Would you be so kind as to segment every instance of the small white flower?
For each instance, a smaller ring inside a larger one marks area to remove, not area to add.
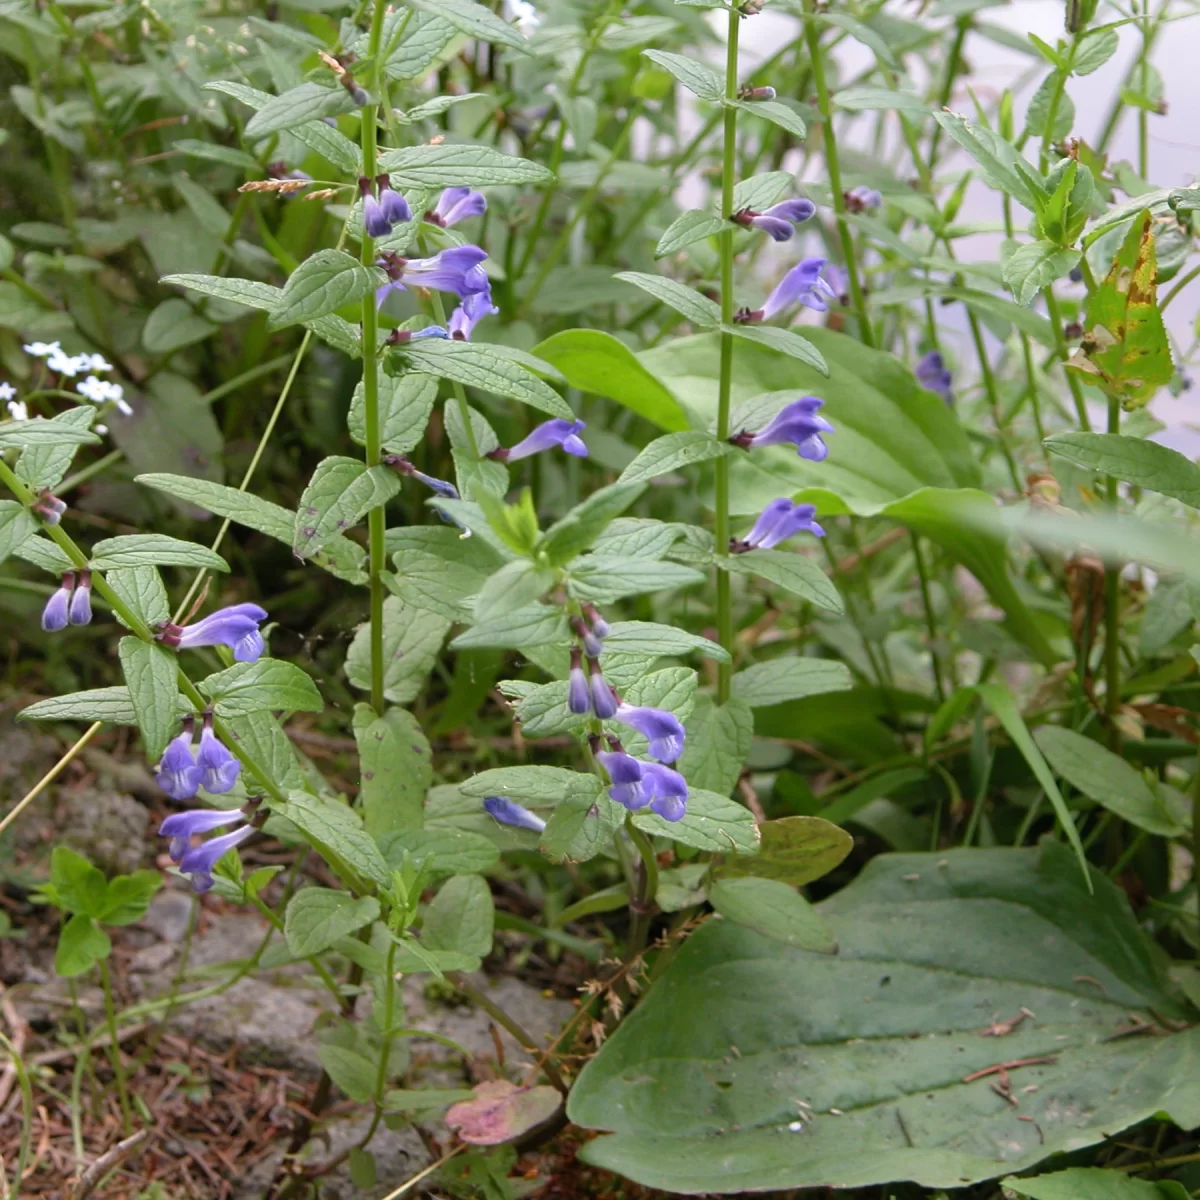
[[[507,20],[514,21],[522,33],[527,37],[531,36],[536,30],[542,18],[532,3],[527,0],[504,0],[504,13]]]
[[[56,349],[46,358],[46,367],[64,376],[73,377],[78,374],[81,369],[85,369],[76,358],[65,354],[61,349]]]
[[[107,372],[114,369],[101,354],[92,354],[84,353],[76,356],[75,360],[81,370],[89,370],[95,372]]]
[[[89,375],[86,379],[79,382],[76,386],[78,392],[93,403],[101,404],[110,398],[109,393],[110,383],[99,379],[94,375]]]
[[[9,401],[15,398],[17,394],[16,388],[10,384],[5,382],[0,384],[0,400]]]
[[[108,427],[102,424],[97,424],[93,426],[93,430],[97,433],[103,435],[108,433]]]
[[[56,353],[61,353],[61,345],[59,341],[49,343],[41,342],[34,342],[23,345],[23,349],[29,354],[35,357],[43,358]]]
[[[115,391],[111,398],[112,398],[118,411],[127,416],[133,416],[133,410],[129,403],[123,399],[123,389],[118,385],[114,385]]]
[[[11,418],[16,421],[28,420],[28,409],[26,403],[19,401],[9,400],[6,406]]]

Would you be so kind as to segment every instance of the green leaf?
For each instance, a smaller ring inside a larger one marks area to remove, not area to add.
[[[804,121],[796,111],[783,102],[770,100],[755,101],[734,100],[726,103],[742,112],[768,121],[790,133],[800,140],[807,138],[807,128]]]
[[[529,560],[516,560],[503,566],[487,580],[475,601],[474,615],[477,622],[482,623],[534,604],[556,583],[556,574],[551,570],[539,567]]]
[[[327,117],[356,111],[357,106],[346,90],[338,86],[328,87],[315,82],[306,82],[269,99],[247,122],[243,135],[249,140],[256,140],[314,121],[320,121]]]
[[[837,938],[841,953],[827,956],[792,948],[724,921],[706,923],[687,940],[656,985],[584,1068],[571,1091],[567,1115],[583,1128],[614,1131],[585,1144],[584,1160],[670,1194],[710,1193],[717,1178],[723,1188],[761,1192],[801,1188],[872,1188],[900,1179],[927,1189],[954,1189],[1032,1167],[1044,1158],[1076,1152],[1157,1115],[1190,1129],[1200,1120],[1200,1088],[1192,1068],[1200,1034],[1195,1026],[1166,1037],[1115,1038],[1136,1011],[1149,1024],[1168,1005],[1164,963],[1118,888],[1098,874],[1090,894],[1064,845],[1048,840],[1038,849],[957,850],[875,857],[850,886],[816,907]],[[993,1092],[995,1064],[1027,1058],[1048,1060],[1009,1069],[1017,1109]],[[979,1035],[990,1021],[1018,1017],[1024,1007],[1033,1013],[1002,1040]]]
[[[1034,740],[1056,773],[1082,793],[1119,817],[1152,834],[1168,837],[1180,837],[1185,831],[1185,826],[1151,789],[1140,773],[1127,762],[1092,739],[1069,729],[1056,726],[1043,726],[1034,731]]]
[[[453,639],[450,645],[455,650],[488,648],[524,650],[547,645],[564,645],[570,640],[565,618],[557,606],[533,604],[476,624]]]
[[[1119,48],[1119,35],[1114,28],[1103,28],[1091,31],[1082,38],[1076,50],[1072,67],[1073,73],[1080,76],[1090,74],[1106,63]]]
[[[77,448],[73,443],[59,446],[30,446],[22,452],[16,466],[17,475],[36,489],[46,488],[52,491],[62,482],[74,458]],[[61,424],[84,430],[90,430],[98,410],[90,405],[81,405],[62,412],[50,420],[52,424]],[[0,533],[0,555],[7,557],[2,550],[4,533]]]
[[[478,145],[443,144],[413,146],[386,152],[379,157],[379,169],[397,177],[393,184],[404,188],[462,186],[475,187],[551,183],[554,178],[553,173],[538,163],[504,154],[490,147]]]
[[[301,497],[296,515],[292,540],[295,553],[301,557],[310,557],[334,537],[357,525],[370,511],[385,504],[400,491],[400,476],[392,468],[381,465],[369,468],[360,460],[333,455],[319,463]]]
[[[443,378],[526,404],[553,417],[574,420],[574,412],[556,392],[504,347],[456,340],[423,339],[404,346],[393,353],[409,365],[411,370]]]
[[[485,880],[480,875],[461,875],[450,879],[443,885],[425,913],[421,941],[432,950],[451,951],[483,959],[492,949],[494,911],[491,893]]]
[[[795,189],[796,179],[792,173],[784,171],[773,171],[759,174],[739,182],[735,186],[731,211],[735,213],[747,208],[759,211],[768,208]]]
[[[845,111],[855,112],[881,110],[886,111],[899,111],[925,114],[930,112],[931,106],[918,96],[895,89],[872,87],[853,87],[840,90],[832,98],[835,106]]]
[[[117,876],[107,883],[102,909],[96,918],[107,925],[125,926],[140,920],[148,910],[151,900],[163,884],[163,878],[157,870],[139,870],[130,874]]]
[[[175,566],[201,568],[213,571],[228,572],[229,568],[224,559],[209,548],[160,534],[136,534],[104,539],[94,544],[89,565],[92,569],[106,571],[118,568]]]
[[[456,829],[407,829],[385,834],[378,839],[382,853],[390,866],[401,869],[406,854],[433,879],[449,875],[476,874],[490,870],[499,860],[499,851],[496,845],[486,837]]]
[[[424,436],[438,391],[437,379],[429,375],[410,373],[392,377],[379,370],[378,375],[381,444],[384,450],[394,453],[406,453],[414,449]],[[360,446],[366,444],[364,386],[360,380],[353,394],[348,419],[349,433]]]
[[[353,1186],[361,1190],[368,1190],[374,1188],[377,1180],[377,1171],[375,1157],[372,1152],[357,1146],[352,1146],[349,1151],[348,1166],[350,1176]]]
[[[379,268],[364,266],[348,254],[334,249],[321,249],[302,262],[289,277],[270,316],[269,327],[275,329],[314,320],[332,313],[340,307],[354,303],[371,294],[386,280]]]
[[[820,608],[840,614],[846,610],[840,596],[823,569],[807,556],[788,551],[756,549],[748,552],[720,557],[716,560],[720,568],[746,576],[758,576],[806,600]]]
[[[1045,77],[1030,100],[1026,113],[1025,128],[1037,141],[1048,135],[1052,140],[1062,139],[1069,134],[1074,125],[1075,108],[1070,96],[1062,87],[1062,77],[1059,71],[1053,70]],[[1053,116],[1053,128],[1047,128],[1057,92],[1057,104]]]
[[[718,73],[706,64],[694,58],[669,52],[651,49],[642,52],[643,56],[667,71],[680,83],[700,99],[715,102],[720,101],[724,95],[724,84]]]
[[[1019,304],[1029,305],[1044,288],[1068,274],[1079,263],[1081,252],[1075,249],[1062,249],[1051,241],[1041,240],[1019,247],[1003,264],[1003,279]]]
[[[375,841],[363,828],[358,816],[344,804],[319,799],[306,791],[289,791],[287,805],[274,809],[293,823],[339,876],[352,884],[358,880],[368,880],[388,888],[392,882],[390,869],[382,857]]]
[[[436,613],[453,622],[466,622],[472,619],[474,598],[488,578],[489,571],[474,564],[456,562],[440,554],[415,547],[399,551],[394,557],[397,573],[385,580],[392,593],[409,607]]]
[[[695,290],[664,276],[628,271],[616,272],[614,277],[632,284],[678,312],[694,324],[703,327],[713,327],[719,325],[721,318],[719,306]]]
[[[329,1043],[318,1046],[317,1054],[322,1066],[336,1085],[351,1099],[361,1104],[368,1103],[373,1097],[378,1074],[378,1066],[375,1059],[354,1048]]]
[[[621,555],[588,554],[574,559],[571,565],[569,582],[572,595],[594,602],[611,602],[628,596],[702,584],[707,576],[693,568],[676,563],[648,558],[632,558]]]
[[[1112,476],[1143,488],[1169,496],[1193,507],[1200,507],[1200,467],[1178,451],[1146,439],[1114,434],[1067,432],[1049,436],[1044,444],[1051,453],[1089,471]]]
[[[418,830],[422,827],[425,794],[433,780],[430,746],[416,718],[402,708],[389,708],[380,718],[367,703],[355,706],[353,726],[359,754],[360,784],[359,805],[367,831],[376,837],[393,832]]]
[[[323,703],[320,694],[309,675],[294,663],[264,657],[255,662],[241,662],[201,680],[198,686],[212,702],[216,713],[222,717],[238,717],[266,711],[322,711]]]
[[[796,359],[810,366],[823,375],[828,375],[828,368],[823,357],[808,338],[802,336],[792,330],[773,326],[749,324],[722,325],[722,331],[743,340],[752,342]]]
[[[844,860],[853,847],[853,840],[847,832],[828,820],[812,816],[795,816],[766,821],[758,827],[761,840],[759,852],[752,856],[739,856],[726,859],[714,867],[714,874],[723,878],[750,876],[778,881],[799,887],[825,876]]]
[[[146,756],[150,762],[158,762],[171,738],[178,732],[178,717],[179,699],[177,682],[178,666],[175,655],[160,645],[145,642],[136,637],[123,637],[118,648],[123,673],[142,737]]]
[[[394,704],[407,704],[416,698],[435,662],[446,634],[452,622],[441,615],[411,608],[395,597],[387,597],[384,602],[385,697]],[[371,685],[369,623],[359,627],[351,644],[346,663],[347,676],[354,686],[367,691]]]
[[[101,721],[117,724],[136,725],[136,715],[127,687],[117,686],[82,691],[49,698],[26,707],[18,713],[18,718],[24,720],[81,720],[90,722]]]
[[[94,917],[98,917],[104,910],[107,884],[104,874],[82,855],[64,846],[55,846],[51,856],[50,885],[56,906],[66,911]]]
[[[807,951],[830,954],[835,952],[837,943],[833,932],[815,909],[793,888],[782,882],[754,877],[742,877],[718,880],[710,886],[708,898],[716,912],[726,919],[775,941]]]
[[[343,937],[376,920],[380,914],[380,903],[373,897],[355,898],[344,892],[322,887],[304,887],[292,897],[285,912],[284,933],[288,948],[296,958],[305,958],[321,953]]]
[[[727,796],[735,787],[749,753],[754,727],[752,711],[745,701],[732,696],[724,705],[716,705],[708,696],[698,696],[686,724],[686,735],[683,755],[675,765],[691,786]]]
[[[198,274],[175,274],[166,276],[160,282],[165,285],[179,286],[202,295],[219,299],[225,302],[238,304],[254,310],[269,311],[277,307],[283,290],[259,281]]]
[[[152,473],[135,476],[135,482],[147,486],[258,531],[290,545],[295,521],[294,515],[287,509],[250,493],[207,480],[188,476]]]
[[[725,221],[702,210],[690,210],[681,214],[667,229],[659,240],[655,252],[656,259],[675,253],[700,240],[720,234],[726,227]]]
[[[549,816],[539,842],[539,850],[553,861],[586,862],[611,848],[614,836],[625,820],[625,810],[603,793],[599,781],[593,776],[580,781],[577,787],[564,797]]]
[[[1008,1177],[1000,1181],[1004,1188],[1031,1200],[1188,1200],[1190,1193],[1183,1185],[1173,1180],[1146,1180],[1134,1178],[1112,1169],[1077,1167],[1031,1178]]]
[[[1111,397],[1118,398],[1126,410],[1141,408],[1173,377],[1174,369],[1163,319],[1156,300],[1156,272],[1154,222],[1149,211],[1133,222],[1108,274],[1088,299],[1083,343],[1066,364],[1068,369],[1076,371]]]
[[[853,685],[848,666],[841,662],[805,657],[781,657],[746,667],[735,674],[732,680],[732,694],[754,708],[765,707],[818,694],[849,690]]]
[[[1031,212],[1037,212],[1044,195],[1040,176],[1016,148],[998,134],[984,126],[971,124],[958,114],[942,111],[934,114],[935,119],[946,132],[975,159],[981,169],[984,178],[990,186],[1010,196]]]
[[[700,789],[689,789],[686,814],[680,821],[669,822],[645,809],[635,813],[633,819],[638,828],[654,836],[664,837],[704,851],[753,855],[758,847],[759,833],[752,814],[745,806],[716,793]]]
[[[537,550],[551,565],[558,566],[570,561],[582,551],[588,548],[611,522],[639,498],[644,490],[644,485],[623,480],[593,492],[546,531],[538,543]]]
[[[574,329],[558,333],[533,348],[539,358],[559,369],[570,385],[582,391],[607,397],[670,432],[688,429],[689,422],[684,409],[667,388],[642,365],[625,344],[609,334],[598,330]]]
[[[30,447],[66,447],[100,443],[100,438],[89,429],[59,420],[49,420],[38,417],[22,421],[6,421],[0,424],[0,449],[18,449],[23,451]]]
[[[35,533],[37,524],[31,513],[22,505],[14,501],[0,501],[0,564],[25,544]]]
[[[186,301],[178,297],[173,297],[161,302],[150,314],[142,330],[142,346],[152,354],[170,354],[189,345],[202,341],[216,331],[217,326],[194,311]]]
[[[641,482],[676,470],[681,467],[714,459],[732,452],[733,448],[727,441],[722,441],[704,431],[691,430],[672,433],[656,439],[643,448],[621,475],[620,482],[625,483]]]
[[[585,792],[593,791],[594,776],[564,768],[548,766],[523,766],[487,770],[476,774],[460,785],[460,791],[465,795],[481,799],[493,795],[511,798],[527,806],[542,807],[558,803],[565,795],[581,789]]]
[[[91,918],[82,914],[75,914],[64,926],[59,936],[55,954],[55,971],[60,977],[69,978],[83,974],[88,971],[99,961],[108,957],[112,949],[110,938]]]
[[[514,49],[523,54],[530,54],[526,38],[517,28],[508,24],[488,8],[471,0],[411,0],[412,8],[437,16],[471,38]]]
[[[1001,723],[1012,742],[1021,753],[1049,800],[1085,875],[1085,880],[1090,884],[1086,859],[1077,828],[1041,752],[1030,736],[1011,692],[1001,684],[976,684],[974,690]]]
[[[685,655],[694,651],[720,662],[730,661],[728,653],[715,641],[671,626],[641,621],[624,621],[612,624],[610,633],[605,640],[605,650],[661,656]]]

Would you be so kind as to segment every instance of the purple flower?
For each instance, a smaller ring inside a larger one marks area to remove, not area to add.
[[[448,498],[456,499],[460,497],[456,487],[447,481],[441,480],[419,471],[415,467],[404,454],[395,453],[384,456],[382,463],[395,469],[403,475],[414,478],[423,483],[438,495]]]
[[[578,648],[572,648],[568,684],[568,710],[574,714],[581,715],[590,711],[591,703],[588,681],[581,664],[581,655]]]
[[[75,574],[67,571],[62,577],[61,585],[51,596],[44,607],[41,619],[41,626],[45,632],[56,632],[65,628],[69,620],[69,607],[75,582]]]
[[[504,797],[490,796],[483,799],[483,807],[494,819],[503,824],[540,833],[546,828],[546,822],[535,814],[517,803]]]
[[[592,631],[597,638],[602,640],[610,634],[611,630],[610,626],[592,603],[585,603],[582,608],[585,616],[591,624]]]
[[[480,292],[491,292],[487,276],[481,265],[488,257],[487,253],[478,247],[466,245],[445,249],[430,257],[419,259],[406,259],[392,252],[385,252],[375,262],[388,273],[389,280],[376,291],[377,304],[381,304],[391,290],[406,290],[408,285],[456,293],[461,299]]]
[[[608,773],[611,783],[609,794],[612,799],[631,811],[636,811],[650,802],[650,797],[642,787],[643,773],[647,765],[620,750],[598,751],[596,758]]]
[[[84,570],[79,573],[77,585],[71,597],[68,613],[69,624],[78,626],[90,623],[92,619],[91,594],[92,579],[90,570]]]
[[[587,447],[577,435],[586,427],[582,420],[569,421],[558,417],[539,424],[528,436],[509,449],[499,448],[488,453],[487,457],[503,462],[512,462],[557,447],[574,456],[584,457],[588,455]]]
[[[176,648],[191,648],[205,646],[225,645],[232,649],[234,660],[244,662],[255,662],[264,652],[264,642],[257,626],[268,617],[267,611],[252,603],[242,603],[222,608],[196,623],[182,627],[167,623],[156,636],[163,644]]]
[[[196,809],[174,814],[166,818],[159,829],[159,835],[171,838],[168,850],[170,858],[178,864],[190,850],[190,838],[232,824],[242,825],[248,818],[241,809],[226,810],[208,809]]]
[[[473,191],[468,187],[456,187],[443,190],[436,207],[425,214],[425,220],[444,228],[452,226],[468,218],[481,215],[486,211],[487,203],[485,196],[481,193]]]
[[[385,344],[394,346],[406,344],[414,340],[433,338],[447,341],[450,335],[444,328],[435,325],[426,327],[418,331],[414,331],[407,329],[395,328],[388,335]]]
[[[649,707],[631,706],[623,703],[615,710],[615,720],[630,726],[649,740],[650,755],[666,763],[675,762],[683,752],[685,734],[684,727],[675,715],[667,711]]]
[[[815,506],[810,504],[798,504],[787,498],[779,498],[767,505],[747,535],[742,539],[730,539],[730,550],[734,553],[741,553],[754,549],[771,549],[800,531],[805,530],[819,537],[825,536],[823,528],[814,521]]]
[[[822,278],[821,273],[826,264],[825,258],[806,258],[788,272],[768,297],[761,310],[741,310],[734,318],[740,323],[756,323],[768,320],[780,312],[797,303],[818,311],[827,311],[827,299],[836,299],[836,291]]]
[[[371,180],[366,177],[360,177],[358,183],[361,197],[363,229],[366,235],[372,238],[383,238],[392,232],[392,223],[387,217],[381,204],[373,195]]]
[[[210,840],[186,852],[179,863],[180,871],[191,876],[192,885],[195,891],[202,893],[210,890],[213,885],[212,871],[218,861],[230,850],[246,840],[256,831],[254,825],[247,825],[237,830]]]
[[[917,379],[923,387],[940,395],[946,404],[950,405],[954,402],[953,387],[953,378],[951,372],[947,369],[942,355],[937,350],[931,350],[918,361],[914,370]]]
[[[823,405],[823,400],[808,395],[788,404],[762,429],[756,433],[742,432],[729,439],[734,445],[746,448],[783,444],[794,444],[800,456],[816,462],[822,461],[828,456],[828,449],[820,434],[833,431],[833,426],[817,413]]]
[[[675,822],[683,818],[686,813],[688,790],[687,784],[683,776],[675,770],[657,763],[644,763],[642,767],[642,788],[649,799],[651,810],[666,821]]]
[[[794,231],[794,225],[810,219],[815,214],[815,205],[807,199],[799,198],[781,202],[761,212],[748,208],[736,213],[732,218],[736,223],[761,229],[777,242],[785,242],[792,238]]]
[[[592,709],[601,720],[610,719],[618,714],[618,702],[615,697],[611,685],[604,679],[599,662],[595,659],[589,659],[590,676],[589,681]]]
[[[205,771],[195,760],[192,749],[192,724],[187,720],[184,730],[170,742],[156,770],[156,780],[166,794],[176,800],[190,799],[195,795],[203,779]]]
[[[464,298],[462,302],[452,313],[448,322],[449,335],[454,339],[469,341],[475,325],[485,316],[499,313],[499,308],[493,305],[490,290],[475,293]]]
[[[236,783],[242,764],[223,744],[211,728],[211,718],[206,718],[197,756],[197,764],[203,771],[202,787],[210,793],[219,794],[229,792]]]
[[[412,220],[412,213],[410,207],[402,194],[392,189],[389,177],[385,174],[380,174],[375,178],[379,189],[379,206],[384,219],[391,225],[407,223]]]
[[[843,197],[846,208],[849,212],[858,213],[877,210],[882,206],[883,200],[880,192],[865,185],[858,185],[844,193]]]

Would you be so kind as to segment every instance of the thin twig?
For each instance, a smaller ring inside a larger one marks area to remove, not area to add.
[[[117,1143],[92,1163],[81,1176],[72,1195],[71,1200],[83,1200],[90,1195],[108,1172],[119,1166],[150,1138],[150,1130],[143,1129]]]

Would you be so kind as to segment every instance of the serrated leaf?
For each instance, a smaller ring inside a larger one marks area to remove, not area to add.
[[[163,647],[134,637],[123,637],[117,648],[129,695],[142,736],[146,757],[151,762],[157,762],[170,740],[178,731],[177,711],[179,706],[177,681],[178,665],[175,656]]]
[[[680,821],[669,822],[646,810],[635,813],[633,819],[638,828],[654,836],[668,838],[703,851],[752,855],[757,851],[759,836],[753,814],[744,806],[724,796],[703,789],[689,789],[686,814]]]
[[[102,721],[115,724],[134,725],[137,719],[128,688],[120,685],[71,693],[37,702],[21,710],[17,715],[21,720],[67,720]]]
[[[322,249],[307,258],[289,277],[270,316],[269,328],[276,329],[321,318],[372,293],[386,281],[380,268],[364,266],[348,254],[334,249]]]
[[[101,439],[88,429],[60,421],[44,419],[39,417],[21,421],[6,421],[0,424],[0,449],[17,449],[24,450],[28,447],[65,447],[99,443]]]
[[[758,211],[768,208],[794,189],[796,181],[794,175],[785,171],[771,171],[752,176],[735,184],[732,211],[736,213],[748,208]]]
[[[330,1043],[318,1046],[317,1055],[322,1066],[332,1080],[350,1099],[362,1104],[368,1103],[373,1097],[378,1074],[378,1066],[374,1058],[353,1048]]]
[[[381,446],[390,453],[407,453],[416,447],[423,438],[437,396],[438,384],[435,376],[415,373],[407,373],[392,377],[380,370],[378,374],[378,393]],[[366,445],[364,388],[361,380],[353,392],[348,419],[348,426],[351,438],[360,445]]]
[[[870,111],[899,111],[924,114],[930,112],[931,106],[919,96],[895,89],[864,86],[846,88],[839,91],[832,97],[833,105],[845,111],[855,112]]]
[[[468,0],[411,0],[411,7],[437,16],[472,38],[513,49],[525,54],[529,53],[526,37],[516,28],[508,24],[484,5]]]
[[[591,544],[610,523],[630,506],[642,493],[645,485],[620,481],[594,492],[548,529],[542,536],[537,546],[537,552],[553,565],[557,566],[568,562]]]
[[[269,98],[254,114],[246,124],[244,135],[248,140],[258,140],[279,132],[292,129],[307,122],[319,121],[323,118],[356,111],[358,107],[345,88],[339,86],[327,87],[315,82],[305,82],[277,96]]]
[[[503,566],[487,580],[475,600],[474,617],[477,622],[484,622],[530,605],[541,598],[556,582],[555,572],[546,568],[542,568],[527,560],[516,560]]]
[[[166,589],[157,568],[146,566],[108,570],[106,580],[109,586],[128,607],[148,626],[152,627],[169,619],[170,611]]]
[[[152,473],[135,476],[135,482],[152,488],[289,544],[291,543],[295,521],[294,514],[282,507],[248,492],[203,479],[181,475]]]
[[[661,237],[655,249],[655,259],[675,253],[697,241],[720,234],[726,226],[726,222],[719,218],[701,210],[690,210],[680,215],[668,228]]]
[[[538,646],[566,644],[569,638],[566,620],[560,607],[535,603],[477,623],[456,637],[450,644],[452,649],[527,649]]]
[[[363,828],[359,819],[346,805],[320,799],[304,791],[290,791],[285,807],[273,809],[289,820],[299,829],[339,876],[352,882],[356,879],[370,880],[384,887],[391,886],[391,873],[374,840]]]
[[[0,564],[22,547],[35,533],[37,524],[31,513],[22,505],[14,501],[0,501]]]
[[[714,874],[720,877],[752,876],[776,880],[795,886],[803,886],[827,874],[846,858],[853,846],[853,837],[843,829],[822,817],[794,816],[764,822],[760,827],[760,851],[754,856],[737,856],[723,859],[714,865]]]
[[[520,402],[555,417],[574,420],[574,412],[551,387],[508,354],[503,347],[453,340],[424,339],[418,342],[411,342],[395,353],[406,361],[412,370],[443,378]]]
[[[724,84],[719,74],[706,64],[690,57],[661,50],[647,50],[642,52],[645,57],[667,71],[686,88],[702,100],[719,101],[724,97]]]
[[[843,662],[795,656],[778,658],[744,668],[732,677],[732,694],[753,707],[765,707],[824,693],[850,690],[853,683],[849,668]]]
[[[699,696],[687,721],[684,751],[676,766],[692,786],[727,796],[734,788],[749,754],[754,726],[753,716],[748,702],[732,696],[724,705],[716,705],[708,696]]]
[[[22,451],[16,465],[16,474],[36,489],[46,488],[52,491],[61,483],[73,460],[78,447],[74,444],[30,446]],[[98,411],[90,405],[81,405],[62,412],[51,419],[51,423],[66,425],[89,431]],[[0,548],[0,561],[7,556]],[[0,547],[4,545],[0,536]]]
[[[1031,212],[1037,212],[1044,194],[1039,175],[1015,148],[998,134],[984,126],[971,124],[955,113],[941,111],[933,115],[942,128],[975,159],[990,186],[1011,196]]]
[[[179,297],[172,297],[161,302],[150,314],[142,330],[142,345],[148,352],[166,355],[203,340],[216,331],[217,326],[194,311],[186,301]]]
[[[1074,74],[1080,76],[1090,74],[1106,63],[1119,48],[1119,36],[1116,30],[1111,28],[1105,28],[1091,31],[1081,39],[1076,50],[1072,68]]]
[[[720,324],[720,308],[717,304],[693,289],[666,277],[638,272],[624,271],[616,273],[614,277],[634,285],[673,309],[698,326],[706,329]]]
[[[492,948],[494,910],[491,893],[485,880],[477,875],[461,875],[450,879],[443,885],[425,913],[421,936],[423,944],[433,951],[451,951],[483,959]]]
[[[777,100],[754,101],[736,100],[727,103],[745,113],[768,121],[803,141],[807,136],[807,128],[804,121],[796,111],[787,105]]]
[[[714,459],[732,452],[733,448],[727,441],[722,441],[703,431],[691,430],[664,435],[648,444],[621,474],[620,483],[641,482],[673,471],[685,466]]]
[[[221,556],[209,548],[161,534],[135,534],[103,539],[92,546],[91,568],[104,571],[116,568],[148,566],[182,566],[225,572],[229,571],[228,565]]]
[[[581,599],[596,602],[611,602],[630,596],[705,583],[708,576],[696,569],[676,563],[646,558],[639,559],[616,555],[589,554],[575,559],[571,565],[569,582],[571,594]]]
[[[511,798],[530,807],[543,807],[557,803],[570,794],[593,794],[593,785],[598,784],[595,776],[561,767],[547,766],[520,766],[494,769],[479,772],[458,786],[464,795],[482,799],[492,795]]]
[[[309,675],[294,663],[264,657],[253,663],[237,663],[200,681],[198,686],[213,703],[216,713],[222,717],[245,716],[262,711],[322,711],[323,703],[320,694]]]
[[[400,491],[400,477],[394,469],[381,465],[369,468],[360,460],[333,455],[319,463],[301,497],[296,515],[292,540],[295,553],[301,557],[310,557],[334,537],[357,525],[368,512],[386,503]]]
[[[433,879],[451,875],[482,873],[495,866],[499,859],[499,850],[494,842],[481,835],[455,829],[399,830],[378,838],[381,850],[390,865],[401,870],[406,855]]]
[[[478,145],[443,144],[414,146],[385,152],[379,159],[379,169],[395,177],[392,186],[435,188],[453,186],[475,187],[551,183],[555,176],[546,167],[528,160],[504,154],[490,147]]]
[[[548,818],[546,827],[539,839],[539,850],[553,861],[588,862],[611,847],[613,836],[624,822],[625,810],[602,792],[599,780],[592,776],[576,790],[562,798]]]
[[[430,746],[416,718],[402,708],[389,708],[380,718],[367,703],[355,707],[353,728],[359,754],[360,788],[358,803],[367,831],[377,838],[385,834],[421,830],[425,794],[433,780]]]
[[[256,310],[269,311],[278,306],[283,289],[259,281],[198,274],[176,274],[165,276],[160,282],[165,285],[182,287],[202,295],[208,296]]]
[[[435,613],[413,609],[394,597],[387,597],[384,602],[385,697],[395,704],[408,704],[419,694],[436,660],[452,621]],[[367,691],[371,685],[369,623],[364,623],[356,632],[346,659],[346,672],[351,684]]]
[[[605,642],[605,650],[661,656],[685,655],[691,652],[697,652],[721,662],[730,661],[728,652],[715,641],[666,625],[641,621],[615,622]]]
[[[828,367],[822,354],[809,340],[790,329],[773,326],[753,324],[721,325],[722,332],[770,348],[806,363],[824,375],[829,375]]]
[[[97,925],[91,917],[79,913],[71,917],[60,933],[55,954],[55,973],[62,977],[70,978],[83,974],[91,969],[97,961],[108,957],[112,947],[108,934]]]
[[[1044,444],[1051,453],[1087,470],[1107,475],[1174,498],[1192,507],[1200,508],[1200,466],[1178,451],[1146,439],[1114,434],[1069,432],[1050,436]]]
[[[738,574],[763,578],[825,610],[840,613],[845,611],[842,599],[824,571],[815,561],[803,555],[781,550],[758,550],[717,558],[719,567]]]
[[[1029,305],[1044,288],[1068,274],[1079,262],[1082,253],[1076,249],[1063,249],[1047,239],[1020,246],[1003,264],[1003,279],[1019,304]]]
[[[284,934],[289,949],[297,958],[307,958],[326,950],[341,938],[376,920],[380,914],[380,903],[373,897],[354,898],[345,892],[321,887],[305,887],[294,895],[288,904],[285,915]]]

